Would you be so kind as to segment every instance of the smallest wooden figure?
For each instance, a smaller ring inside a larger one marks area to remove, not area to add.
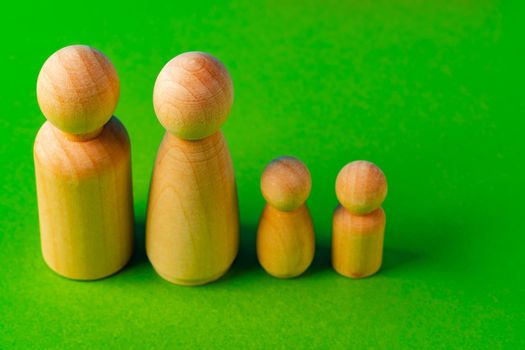
[[[268,203],[264,209],[259,223],[257,235],[257,255],[260,263],[267,273],[277,278],[291,278],[301,275],[309,266],[313,260],[315,248],[315,240],[312,220],[308,209],[305,203],[311,191],[311,176],[306,166],[298,159],[291,157],[281,157],[271,161],[264,171],[261,180],[261,192]]]
[[[387,194],[387,184],[385,176],[379,167],[367,161],[354,161],[343,168],[338,175],[336,182],[336,194],[340,204],[335,211],[333,219],[332,262],[334,268],[339,274],[353,278],[360,278],[369,276],[377,272],[381,266],[382,258],[385,222],[385,214],[381,206]]]

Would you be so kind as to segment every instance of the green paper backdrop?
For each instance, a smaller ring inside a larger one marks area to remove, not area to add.
[[[294,2],[283,0],[262,2],[148,3],[78,2],[32,4],[20,1],[3,4],[0,13],[1,44],[0,56],[0,348],[112,348],[133,349],[185,347],[208,348],[411,348],[516,349],[525,347],[524,198],[525,37],[523,9],[501,1],[344,1]],[[131,136],[136,223],[136,251],[130,264],[116,276],[95,282],[76,282],[61,278],[48,269],[41,258],[32,153],[33,140],[44,119],[36,103],[35,81],[44,59],[61,47],[78,43],[96,46],[113,60],[121,80],[121,97],[116,114],[126,126]],[[235,84],[235,100],[231,116],[223,128],[233,157],[239,193],[242,226],[241,251],[231,271],[216,283],[194,289],[171,285],[155,274],[144,253],[144,221],[149,181],[156,151],[164,131],[155,117],[151,101],[154,81],[162,66],[175,55],[188,50],[208,51],[224,61]],[[306,274],[294,280],[279,280],[266,275],[255,259],[255,230],[264,202],[259,190],[259,177],[266,163],[279,155],[293,155],[303,160],[312,172],[313,188],[309,203],[316,227],[317,247],[316,259]],[[355,159],[368,159],[382,167],[389,181],[389,194],[384,205],[387,217],[383,268],[375,277],[353,281],[338,275],[330,267],[331,216],[337,203],[334,191],[335,177],[343,165]]]

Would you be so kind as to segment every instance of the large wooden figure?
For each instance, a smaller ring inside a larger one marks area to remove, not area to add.
[[[158,152],[152,177],[149,198],[146,229],[146,248],[149,259],[160,276],[173,283],[184,285],[201,285],[220,278],[229,268],[237,254],[239,241],[239,220],[237,195],[231,156],[220,128],[227,118],[233,101],[233,84],[225,66],[210,54],[190,52],[179,55],[167,63],[158,76],[154,90],[154,106],[158,119],[167,130]]]
[[[103,278],[120,270],[128,261],[132,252],[133,232],[133,218],[129,138],[125,129],[118,119],[112,116],[118,101],[120,88],[117,74],[112,64],[101,52],[86,46],[69,46],[58,51],[48,58],[40,72],[37,83],[37,94],[40,107],[48,121],[39,130],[34,147],[34,155],[42,249],[44,258],[49,267],[59,274],[72,279],[87,280]]]

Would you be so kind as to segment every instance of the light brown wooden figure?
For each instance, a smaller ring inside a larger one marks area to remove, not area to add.
[[[336,180],[336,194],[339,201],[344,207],[354,214],[368,214],[382,205],[387,193],[387,184],[385,176],[379,167],[368,161],[361,160],[348,163],[339,173]]]
[[[333,222],[332,253],[332,260],[334,269],[339,273],[347,277],[358,278],[369,276],[378,271],[382,262],[383,242],[384,238],[385,216],[383,209],[379,208],[371,213],[363,215],[356,215],[352,214],[344,207],[338,206],[334,214]]]
[[[148,257],[159,275],[170,282],[182,285],[201,285],[218,279],[229,269],[238,252],[239,238],[239,219],[237,195],[232,162],[223,134],[219,129],[229,114],[233,100],[233,87],[231,79],[224,65],[209,54],[194,52],[180,54],[166,64],[158,76],[154,90],[154,107],[159,120],[167,130],[158,152],[151,181],[146,226],[146,249]]]
[[[268,203],[264,208],[259,222],[257,234],[257,254],[260,264],[270,275],[280,278],[291,278],[301,275],[309,266],[313,260],[315,249],[315,241],[314,230],[310,213],[305,203],[311,191],[311,176],[306,166],[298,159],[291,157],[283,157],[272,160],[266,168],[261,178],[261,192]]]
[[[336,181],[336,194],[341,204],[335,211],[333,220],[332,255],[332,265],[337,272],[347,277],[358,278],[370,276],[378,271],[382,262],[384,233],[386,218],[381,205],[386,196],[387,190],[387,182],[383,173],[375,164],[365,161],[355,161],[345,166],[340,172]]]
[[[112,114],[117,105],[119,94],[119,80],[113,65],[101,52],[86,46],[69,46],[58,51],[48,58],[41,69],[37,83],[37,98],[42,111],[48,120],[38,132],[34,147],[34,156],[42,250],[44,259],[51,269],[65,277],[81,280],[91,280],[106,277],[120,270],[128,261],[132,253],[133,233],[133,218],[129,138],[123,125]]]

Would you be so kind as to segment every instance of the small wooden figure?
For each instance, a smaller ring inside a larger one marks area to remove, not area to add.
[[[237,194],[231,157],[220,127],[228,117],[233,100],[233,84],[225,66],[209,54],[197,52],[188,52],[175,57],[164,66],[157,79],[154,89],[154,107],[159,121],[167,130],[158,152],[151,181],[146,226],[146,249],[148,257],[159,275],[172,283],[183,285],[201,285],[218,279],[229,269],[238,252],[239,236],[239,219]]]
[[[311,191],[311,176],[306,166],[298,159],[291,157],[281,157],[271,161],[264,171],[261,180],[261,189],[263,196],[268,203],[265,207],[259,222],[257,236],[257,254],[260,264],[270,275],[280,278],[291,278],[301,275],[310,265],[314,257],[315,245],[314,229],[309,211],[305,203]]]
[[[381,205],[387,195],[387,182],[383,173],[375,164],[365,161],[355,161],[345,166],[340,172],[336,181],[336,194],[341,204],[335,211],[333,220],[332,255],[332,263],[335,270],[346,277],[360,278],[372,275],[379,270],[382,260],[385,222],[385,215]]]
[[[129,138],[124,127],[116,117],[112,116],[118,101],[120,88],[118,76],[111,62],[101,52],[87,46],[69,46],[58,51],[48,58],[41,69],[37,83],[37,95],[40,108],[48,121],[39,130],[34,147],[34,155],[42,250],[44,259],[51,269],[61,275],[72,279],[91,280],[106,277],[120,270],[128,261],[132,253],[133,233],[133,218]]]

